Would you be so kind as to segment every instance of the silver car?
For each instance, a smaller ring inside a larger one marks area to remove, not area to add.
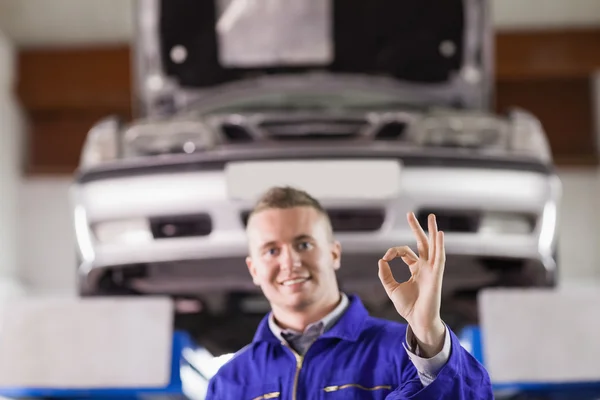
[[[447,255],[444,289],[448,299],[472,298],[480,288],[492,286],[543,286],[556,284],[557,215],[561,190],[544,130],[536,116],[518,108],[500,116],[492,112],[493,78],[487,1],[479,0],[451,0],[435,7],[386,1],[372,3],[310,1],[262,10],[237,2],[161,2],[157,0],[137,3],[138,26],[134,69],[137,117],[127,123],[110,116],[90,129],[72,191],[79,265],[78,272],[81,295],[168,294],[180,300],[180,308],[219,314],[236,307],[261,307],[249,300],[258,293],[245,266],[246,247],[245,220],[257,196],[272,185],[292,185],[306,189],[324,203],[343,248],[343,262],[338,277],[344,290],[359,293],[370,308],[385,314],[386,298],[377,276],[377,261],[392,245],[415,244],[405,214],[414,210],[424,227],[427,214],[436,213],[440,230],[445,231]],[[397,279],[408,278],[408,268],[397,266]],[[313,30],[304,28],[309,17]]]

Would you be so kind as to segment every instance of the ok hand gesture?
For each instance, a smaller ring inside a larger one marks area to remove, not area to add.
[[[410,226],[416,237],[417,242],[418,256],[407,246],[390,248],[379,262],[379,277],[387,294],[393,303],[397,311],[408,323],[416,337],[419,348],[425,357],[431,357],[441,351],[444,342],[445,328],[440,316],[442,282],[445,263],[444,237],[443,232],[438,232],[435,216],[431,214],[428,218],[428,238],[413,213],[408,213],[408,221]],[[399,283],[394,278],[388,263],[397,257],[401,258],[409,267],[412,276],[405,282]]]

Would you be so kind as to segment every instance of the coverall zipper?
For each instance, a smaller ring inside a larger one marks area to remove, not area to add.
[[[292,400],[297,400],[297,393],[299,376],[303,363],[303,356],[301,356],[292,348],[287,343],[283,342],[281,343],[285,346],[288,347],[294,356],[296,361],[296,369],[294,379],[293,389],[292,396]]]

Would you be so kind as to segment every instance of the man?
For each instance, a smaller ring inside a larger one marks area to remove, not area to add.
[[[261,288],[272,309],[259,325],[252,343],[237,353],[210,381],[207,400],[316,399],[493,399],[490,379],[484,368],[460,345],[456,336],[446,327],[440,316],[442,278],[445,262],[444,235],[438,231],[434,215],[429,216],[429,238],[424,232],[413,214],[408,214],[408,221],[417,239],[419,256],[406,246],[389,249],[378,263],[378,275],[387,294],[408,325],[371,317],[359,299],[339,292],[335,272],[340,268],[341,246],[334,238],[330,221],[320,203],[304,191],[288,187],[276,187],[264,194],[250,215],[247,228],[249,252],[246,262],[254,283]],[[395,281],[388,263],[398,256],[409,266],[412,277],[402,284]]]

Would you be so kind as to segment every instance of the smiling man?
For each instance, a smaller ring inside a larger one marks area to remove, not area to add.
[[[247,266],[255,284],[259,286],[273,309],[260,323],[252,343],[241,350],[211,378],[207,399],[427,399],[493,399],[490,378],[485,370],[459,343],[458,339],[440,318],[441,293],[445,256],[443,233],[438,232],[434,215],[429,216],[428,238],[412,213],[408,215],[408,221],[417,239],[418,256],[407,246],[390,248],[378,262],[378,275],[386,292],[400,315],[407,321],[408,325],[371,317],[358,297],[340,292],[335,273],[341,266],[341,246],[335,239],[327,214],[318,201],[304,191],[288,187],[276,187],[265,193],[258,202],[248,220],[249,253]],[[388,262],[399,256],[410,269],[412,277],[400,284],[394,279]]]

